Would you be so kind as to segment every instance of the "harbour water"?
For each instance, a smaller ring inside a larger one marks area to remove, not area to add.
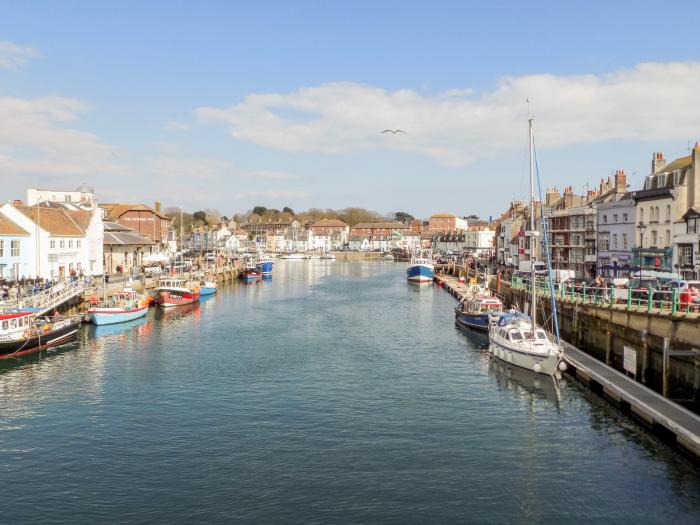
[[[501,366],[488,360],[485,337],[459,332],[454,325],[454,299],[434,286],[405,283],[405,265],[379,262],[350,263],[317,260],[276,262],[273,280],[225,286],[199,304],[154,312],[128,325],[83,328],[79,341],[56,352],[18,363],[0,372],[0,474],[5,486],[0,521],[7,523],[191,522],[372,522],[589,523],[593,521],[649,523],[698,523],[700,519],[700,469],[568,377],[558,383]]]

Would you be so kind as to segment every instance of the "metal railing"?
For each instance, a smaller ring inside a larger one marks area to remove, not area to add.
[[[39,308],[45,311],[55,307],[72,298],[82,294],[87,285],[87,281],[83,279],[77,279],[73,281],[60,282],[47,289],[33,295],[19,298],[17,303],[17,307],[22,308]]]
[[[595,305],[601,307],[620,308],[630,311],[644,311],[648,312],[677,314],[700,313],[700,303],[696,297],[694,301],[692,296],[686,292],[677,289],[633,288],[628,286],[624,287],[598,287],[575,283],[563,282],[554,284],[554,293],[557,300],[574,303]],[[532,291],[531,278],[514,275],[511,279],[511,287],[515,289]],[[536,295],[550,296],[550,291],[549,283],[544,279],[535,279]]]

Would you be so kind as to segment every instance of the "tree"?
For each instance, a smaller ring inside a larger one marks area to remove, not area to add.
[[[252,213],[262,217],[263,216],[264,216],[267,211],[267,208],[263,206],[255,206],[252,211]]]
[[[399,211],[394,213],[394,220],[405,224],[410,224],[410,223],[414,218],[410,213],[404,212]]]
[[[206,224],[206,219],[207,217],[205,212],[200,210],[195,212],[194,211],[193,218],[195,222],[197,222],[201,223]]]
[[[282,211],[287,214],[292,215],[290,216],[295,216],[295,214],[293,210],[289,207],[287,207],[285,206]]]

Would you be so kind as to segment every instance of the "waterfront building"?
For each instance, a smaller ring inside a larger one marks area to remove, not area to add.
[[[412,231],[405,231],[397,235],[392,238],[391,249],[396,248],[408,251],[415,251],[421,249],[421,237],[420,233]]]
[[[597,258],[596,262],[598,274],[607,278],[626,277],[635,269],[632,250],[635,245],[636,228],[635,223],[635,203],[630,192],[618,196],[617,200],[599,204],[597,208]]]
[[[389,236],[395,231],[402,232],[410,230],[409,225],[395,221],[391,221],[387,222],[367,223],[359,223],[350,228],[350,235],[358,236],[358,235],[370,237]]]
[[[676,222],[674,226],[673,264],[674,272],[680,274],[683,279],[692,280],[700,280],[700,209],[690,208],[684,215],[681,220]]]
[[[115,222],[131,229],[142,235],[146,236],[164,250],[168,247],[168,235],[170,228],[171,220],[161,212],[161,205],[160,201],[156,201],[154,209],[144,204],[109,203],[98,205],[103,211],[103,219],[110,222]]]
[[[157,249],[157,245],[152,240],[121,224],[108,221],[104,221],[103,255],[105,270],[109,273],[115,273],[120,266],[123,273],[138,273],[143,263],[143,257],[152,253]]]
[[[30,263],[27,257],[32,249],[28,245],[32,239],[28,231],[4,215],[0,214],[0,278],[5,279],[16,280],[23,276],[29,275],[29,271]]]
[[[95,208],[97,204],[96,197],[93,188],[86,185],[81,185],[73,191],[49,190],[45,190],[33,188],[27,190],[27,197],[26,202],[28,206],[34,206],[38,204],[51,203],[59,203],[63,205],[68,209],[76,210],[81,209],[90,209]]]
[[[685,222],[684,218],[689,211],[700,208],[700,147],[696,144],[690,155],[678,158],[668,164],[661,152],[654,153],[651,174],[646,177],[643,189],[633,192],[636,209],[636,226],[639,242],[634,250],[636,263],[641,269],[668,272],[678,271],[679,267],[674,266],[674,245],[678,244],[672,236],[680,228],[682,233],[682,226],[675,226],[681,222]],[[695,263],[695,254],[691,251],[692,260],[686,262],[685,254],[683,264],[687,266],[686,273]],[[686,253],[688,244],[684,239],[682,251],[679,244],[675,251]]]
[[[62,278],[67,277],[72,273],[88,275],[101,275],[103,271],[103,239],[104,233],[101,213],[97,208],[82,210],[68,210],[57,204],[27,206],[16,202],[6,204],[0,208],[0,215],[15,225],[5,225],[4,230],[8,232],[14,231],[14,237],[4,236],[10,243],[10,250],[3,250],[9,259],[3,258],[0,263],[8,274],[21,277]],[[28,234],[26,236],[18,234],[20,229]]]
[[[447,213],[439,213],[430,216],[428,223],[428,231],[432,233],[456,233],[468,230],[469,224],[468,220],[459,217],[453,214]]]
[[[346,244],[349,240],[350,229],[349,225],[342,221],[337,219],[322,219],[308,226],[308,228],[315,238],[326,238],[323,242],[319,240],[316,244],[323,244],[323,247],[317,249],[331,250],[335,250],[340,248]]]

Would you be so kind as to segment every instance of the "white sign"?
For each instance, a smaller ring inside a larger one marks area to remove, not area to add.
[[[636,375],[637,371],[636,349],[630,347],[624,346],[623,349],[624,353],[623,360],[623,367],[626,371]]]

